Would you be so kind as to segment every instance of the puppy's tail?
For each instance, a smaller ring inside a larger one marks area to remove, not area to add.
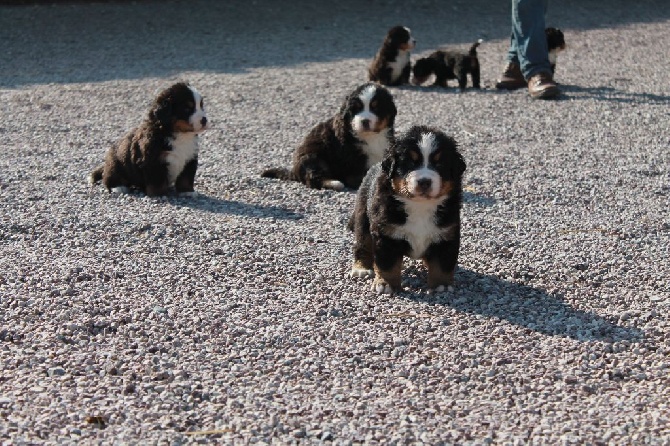
[[[88,177],[88,183],[92,186],[100,182],[103,178],[104,164],[102,164],[99,166],[90,173]]]
[[[470,56],[477,56],[477,49],[483,41],[483,39],[478,39],[471,47],[469,51]]]
[[[286,168],[273,168],[265,170],[261,173],[261,177],[266,178],[272,178],[279,179],[285,181],[298,181],[293,172]]]

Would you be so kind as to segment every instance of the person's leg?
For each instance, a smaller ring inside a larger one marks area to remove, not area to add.
[[[507,57],[507,64],[503,71],[501,78],[497,80],[496,87],[498,89],[516,90],[517,89],[526,87],[527,83],[520,69],[520,64],[518,56],[518,49],[516,40],[514,34],[512,34],[510,40],[510,45]]]
[[[552,73],[548,57],[548,51],[545,30],[545,15],[547,8],[547,0],[512,0],[512,43],[516,46],[518,62],[526,80],[541,72]]]
[[[520,66],[520,63],[518,55],[518,47],[517,42],[515,38],[515,34],[512,32],[510,39],[510,46],[508,51],[507,60],[508,63],[518,65]]]

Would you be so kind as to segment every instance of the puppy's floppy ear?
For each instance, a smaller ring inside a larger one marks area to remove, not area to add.
[[[381,163],[381,170],[385,173],[387,177],[391,178],[395,170],[397,159],[397,153],[395,149],[394,144],[385,151],[384,157]]]
[[[155,103],[150,112],[150,116],[152,121],[159,123],[163,127],[167,127],[171,124],[172,110],[172,101],[168,98],[163,97],[158,99]]]
[[[452,170],[452,174],[456,177],[461,177],[466,169],[466,164],[464,159],[460,152],[455,152],[453,160]]]
[[[334,130],[337,138],[343,141],[346,136],[351,130],[351,122],[352,118],[349,103],[351,96],[350,94],[344,101],[341,106],[338,112],[334,118]]]

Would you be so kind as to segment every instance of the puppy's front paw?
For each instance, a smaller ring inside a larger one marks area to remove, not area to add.
[[[378,294],[384,294],[388,295],[392,294],[393,290],[391,286],[384,280],[379,278],[377,278],[373,281],[372,286],[372,290],[376,292]]]
[[[128,187],[124,186],[118,186],[110,189],[110,192],[114,194],[126,194],[130,193],[130,189]]]
[[[373,277],[375,272],[371,269],[367,269],[363,267],[358,266],[355,264],[352,268],[350,272],[350,277],[354,278],[355,277],[364,278]]]
[[[439,285],[431,290],[434,294],[438,293],[442,293],[446,291],[451,292],[455,291],[454,290],[453,286],[449,285],[447,286],[443,285]]]
[[[321,186],[325,189],[330,189],[336,191],[342,191],[345,187],[343,183],[337,180],[324,180]]]

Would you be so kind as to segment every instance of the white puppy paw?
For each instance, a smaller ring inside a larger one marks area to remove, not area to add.
[[[323,181],[322,186],[325,189],[331,189],[337,191],[342,191],[345,187],[343,183],[337,180],[327,180]]]
[[[371,269],[353,267],[350,273],[350,277],[355,277],[364,278],[373,277],[375,272]]]
[[[381,295],[388,295],[392,294],[393,290],[391,286],[386,282],[382,280],[375,280],[372,285],[372,290]]]
[[[124,186],[119,186],[111,188],[110,192],[116,194],[127,194],[131,191],[130,190],[128,187]]]

